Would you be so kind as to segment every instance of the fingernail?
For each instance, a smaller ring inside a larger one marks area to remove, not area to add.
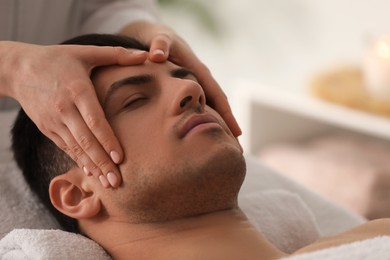
[[[104,175],[100,175],[99,178],[100,181],[102,185],[106,188],[108,188],[110,184],[109,183]]]
[[[118,178],[117,177],[113,172],[109,172],[107,175],[108,182],[109,182],[112,187],[116,187],[118,182]]]
[[[157,49],[153,51],[153,55],[160,55],[164,56],[164,51],[160,49]]]
[[[91,176],[92,174],[84,165],[83,168],[82,168],[86,176]]]
[[[110,152],[111,159],[112,159],[114,163],[118,164],[120,161],[120,157],[119,153],[113,150],[113,151]]]

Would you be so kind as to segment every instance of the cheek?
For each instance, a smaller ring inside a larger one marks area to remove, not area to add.
[[[123,149],[124,149],[126,158],[130,158],[135,155],[144,153],[145,152],[158,141],[158,137],[156,132],[153,127],[147,126],[139,126],[134,128],[130,127],[131,128],[125,128],[120,130],[117,135],[119,139]]]
[[[150,161],[156,158],[160,157],[161,153],[166,149],[166,141],[164,128],[161,119],[151,116],[139,116],[131,114],[126,116],[125,112],[123,116],[116,118],[115,122],[111,122],[115,133],[124,151],[125,162],[130,162]]]

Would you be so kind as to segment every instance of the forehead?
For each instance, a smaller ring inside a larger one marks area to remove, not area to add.
[[[134,76],[144,74],[151,74],[156,77],[165,75],[169,75],[171,71],[180,67],[168,61],[160,63],[150,62],[152,61],[147,60],[144,64],[125,66],[117,65],[107,66],[101,67],[95,70],[91,78],[97,92],[104,93],[113,83],[126,77]]]

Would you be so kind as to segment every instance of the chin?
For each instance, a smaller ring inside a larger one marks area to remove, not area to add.
[[[216,149],[212,149],[204,156],[196,167],[199,174],[196,177],[192,186],[196,185],[196,190],[193,191],[195,199],[188,198],[192,205],[189,211],[193,215],[210,213],[218,211],[236,208],[238,195],[242,184],[245,178],[246,170],[246,164],[240,146],[229,144],[224,146],[220,146]]]
[[[129,209],[129,215],[135,216],[131,221],[135,223],[158,222],[168,221],[207,214],[229,209],[237,208],[237,200],[238,194],[245,177],[246,171],[246,164],[239,145],[231,141],[229,142],[221,142],[217,145],[212,145],[192,153],[175,157],[174,164],[164,167],[159,164],[147,170],[148,174],[142,174],[145,178],[142,182],[136,183],[132,182],[130,190],[137,191],[127,197],[132,199],[132,206],[129,208],[121,203],[122,207]],[[144,172],[145,168],[141,171]]]

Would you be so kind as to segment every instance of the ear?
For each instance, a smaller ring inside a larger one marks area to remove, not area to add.
[[[82,219],[91,218],[97,215],[102,208],[101,201],[97,193],[90,189],[86,181],[86,177],[78,167],[74,167],[66,173],[58,176],[53,179],[50,184],[49,191],[50,198],[52,203],[55,208],[64,214],[75,219]]]

